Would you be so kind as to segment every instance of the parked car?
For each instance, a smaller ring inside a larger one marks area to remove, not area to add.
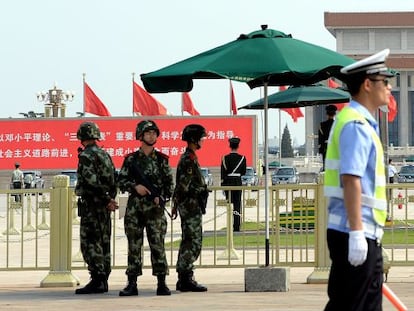
[[[401,183],[413,183],[414,181],[414,165],[403,165],[398,173],[398,182]]]
[[[202,167],[201,170],[203,176],[205,180],[205,182],[207,185],[208,186],[212,186],[213,184],[213,177],[209,169],[209,168]]]
[[[61,171],[61,174],[69,176],[69,186],[71,187],[75,187],[77,182],[77,171],[75,170],[64,170],[66,171]]]
[[[272,185],[281,184],[298,184],[300,181],[299,174],[296,168],[292,166],[283,166],[274,171],[271,177],[272,181]]]
[[[257,186],[259,183],[259,179],[255,170],[253,167],[246,167],[246,174],[242,176],[241,175],[242,185],[245,186]]]

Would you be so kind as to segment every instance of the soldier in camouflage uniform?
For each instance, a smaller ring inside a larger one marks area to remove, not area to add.
[[[136,130],[136,139],[141,141],[140,149],[126,156],[119,174],[119,187],[122,192],[129,191],[126,213],[124,220],[125,231],[128,241],[128,267],[126,271],[128,278],[128,284],[118,295],[123,296],[138,295],[137,277],[142,274],[142,249],[145,228],[151,252],[152,274],[158,277],[157,295],[171,295],[170,291],[166,284],[166,277],[169,273],[164,244],[167,227],[167,221],[164,211],[166,201],[170,199],[173,189],[173,178],[171,169],[168,162],[168,156],[154,149],[155,144],[160,133],[159,129],[153,120],[145,120],[138,123]]]
[[[178,280],[175,289],[184,292],[202,292],[207,291],[206,287],[196,282],[193,277],[194,263],[200,255],[202,246],[202,208],[200,202],[200,197],[204,195],[208,190],[200,168],[196,154],[196,150],[200,149],[206,136],[206,131],[201,125],[195,124],[190,124],[184,128],[182,135],[182,140],[187,142],[187,147],[178,164],[176,178],[176,185],[173,196],[173,204],[172,215],[175,220],[178,210],[181,220],[182,238],[180,246],[176,268],[178,275]]]
[[[111,212],[118,208],[117,202],[114,200],[117,194],[117,190],[115,176],[115,169],[110,155],[98,146],[97,142],[100,138],[100,131],[97,125],[92,122],[85,122],[80,125],[77,133],[77,137],[81,142],[84,149],[80,148],[78,156],[79,160],[77,172],[78,177],[75,192],[80,198],[78,201],[78,213],[81,218],[80,229],[80,241],[82,254],[91,276],[90,282],[84,287],[76,290],[75,294],[83,294],[102,293],[108,291],[108,285],[107,281],[111,270],[110,260]]]

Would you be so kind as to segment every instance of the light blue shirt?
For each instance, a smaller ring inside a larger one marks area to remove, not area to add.
[[[373,196],[375,191],[375,175],[376,153],[375,145],[370,132],[365,125],[358,121],[347,123],[343,128],[340,137],[340,175],[347,174],[358,176],[361,178],[362,193]],[[344,232],[350,231],[343,199],[337,198],[331,198],[328,205],[329,217],[334,216],[336,222],[328,221],[328,228]],[[370,228],[380,228],[381,236],[365,230],[365,235],[371,239],[381,238],[382,234],[382,228],[376,224],[373,215],[373,209],[364,205],[362,208],[362,220],[364,225],[368,224]],[[378,123],[367,109],[356,101],[351,100],[349,107],[353,108],[363,115],[370,125],[378,132]],[[341,187],[343,186],[341,180]]]

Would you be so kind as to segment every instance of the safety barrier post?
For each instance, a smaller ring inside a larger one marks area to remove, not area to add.
[[[53,177],[53,183],[50,202],[51,204],[50,239],[50,270],[48,274],[41,282],[40,287],[72,287],[79,284],[79,279],[71,273],[72,231],[71,215],[72,209],[71,200],[69,197],[69,177],[65,175],[58,175]]]
[[[227,209],[227,231],[226,229],[227,243],[226,248],[223,252],[223,253],[216,258],[219,260],[229,260],[233,259],[234,260],[239,259],[239,255],[235,249],[234,247],[233,238],[233,205],[229,202],[231,202],[231,191],[229,191],[229,198],[227,204],[226,203]]]
[[[18,235],[20,234],[19,230],[14,227],[14,210],[18,208],[21,208],[22,206],[21,202],[15,202],[10,196],[9,198],[7,208],[7,227],[5,231],[2,233],[5,235]]]
[[[27,222],[23,229],[24,232],[35,232],[36,230],[32,224],[31,223],[32,210],[31,209],[31,193],[27,193],[26,195],[27,207],[27,214],[26,219],[27,217]]]

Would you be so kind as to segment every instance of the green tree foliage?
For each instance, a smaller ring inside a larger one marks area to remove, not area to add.
[[[282,150],[281,157],[284,158],[289,158],[294,156],[292,144],[292,142],[289,130],[286,124],[285,126],[282,137],[281,144]]]

